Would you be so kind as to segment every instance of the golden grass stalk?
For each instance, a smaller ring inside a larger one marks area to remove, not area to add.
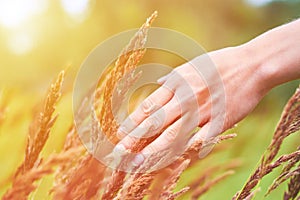
[[[132,178],[128,178],[128,179],[120,191],[117,197],[113,199],[120,200],[126,199],[137,200],[142,200],[146,195],[150,193],[149,187],[152,182],[154,178],[154,174],[152,173],[146,173],[140,174],[136,173],[138,174],[133,174]]]
[[[299,130],[300,130],[300,86],[299,86],[294,94],[290,99],[286,105],[282,114],[279,124],[278,124],[271,143],[269,146],[265,156],[264,162],[267,163],[271,162],[275,157],[277,154],[284,139],[290,135],[291,134]]]
[[[86,158],[87,154],[86,150],[83,154],[73,155],[73,159],[63,163],[57,168],[55,172],[54,179],[53,187],[50,192],[55,194],[59,192],[61,192],[61,188],[65,187],[70,178],[77,168],[79,163],[80,163]],[[66,136],[64,145],[62,150],[61,153],[63,153],[68,150],[72,148],[81,147],[83,146],[80,139],[74,122],[73,123],[70,127]],[[78,123],[77,125],[81,125],[81,124],[85,119],[87,115],[86,110],[84,108],[86,100],[83,100],[82,104],[77,114],[81,117],[81,119],[77,119]]]
[[[169,196],[166,197],[166,200],[173,200],[178,198],[189,191],[190,188],[189,187],[185,187],[183,188],[177,192],[173,193],[170,193]]]
[[[157,12],[154,12],[147,20],[131,40],[127,46],[122,52],[116,61],[115,66],[110,73],[106,81],[105,82],[106,86],[103,93],[103,101],[102,106],[100,112],[99,118],[102,130],[111,142],[116,143],[118,140],[116,133],[119,126],[116,121],[114,117],[112,101],[113,94],[113,90],[117,85],[121,79],[129,73],[133,74],[135,68],[142,58],[145,52],[144,46],[145,46],[148,31],[152,23],[157,16]],[[101,199],[110,199],[114,197],[121,188],[122,184],[127,173],[117,170],[113,172],[111,181],[108,183],[104,193]],[[131,82],[137,79],[133,75],[132,78],[127,79],[127,84],[125,84],[126,88],[122,90],[124,92],[117,91],[118,96],[117,99],[123,99],[120,98],[129,87]],[[114,109],[116,109],[116,106],[118,104],[114,105]]]
[[[107,200],[112,199],[116,196],[118,191],[122,188],[126,174],[125,172],[117,170],[114,170],[111,176],[111,178],[109,182],[105,188],[104,192],[102,196],[102,200]]]
[[[92,155],[87,155],[81,162],[77,164],[76,168],[73,170],[71,175],[64,185],[59,185],[55,188],[54,199],[89,199],[95,197],[97,194],[101,183],[103,179],[105,167],[99,161],[92,157]]]
[[[212,147],[217,144],[221,143],[222,141],[229,140],[237,136],[236,135],[234,132],[234,134],[220,135],[216,137],[210,139],[206,141],[205,142],[200,140],[196,141],[184,152],[183,156],[191,158],[191,164],[192,164],[198,161],[200,152],[202,153],[203,149],[205,152],[207,147]]]
[[[53,187],[51,192],[53,192],[56,199],[61,199],[76,198],[76,196],[84,198],[95,198],[98,194],[99,186],[103,178],[105,169],[106,167],[98,161],[86,151],[80,155],[74,155],[72,160],[64,163],[58,167],[55,173],[55,178]],[[65,143],[63,148],[62,153],[66,151],[71,148],[82,146],[82,142],[77,132],[77,128],[81,130],[81,132],[84,127],[85,132],[89,132],[92,136],[92,140],[95,136],[98,136],[97,129],[99,127],[99,123],[95,113],[94,106],[91,110],[88,105],[88,99],[86,96],[82,101],[80,106],[76,114],[76,126],[74,121],[66,137]],[[86,119],[88,118],[92,111],[92,123],[91,127],[85,124]],[[94,170],[95,174],[92,174]]]
[[[128,73],[132,73],[137,66],[143,56],[145,52],[144,46],[146,42],[147,36],[148,31],[152,23],[157,16],[157,12],[154,12],[147,20],[142,26],[132,39],[125,49],[123,50],[115,63],[115,66],[109,74],[107,79],[105,82],[105,86],[103,94],[103,101],[99,117],[102,130],[105,133],[109,140],[115,143],[117,142],[116,132],[119,126],[114,118],[114,114],[112,108],[112,102],[111,102],[113,95],[114,90],[121,79]],[[131,80],[129,78],[129,83]],[[134,79],[134,76],[131,77]]]
[[[260,181],[265,175],[269,173],[275,168],[279,166],[284,162],[291,160],[300,155],[298,150],[290,154],[282,156],[274,162],[272,163],[278,152],[284,139],[293,133],[300,129],[300,87],[298,87],[294,95],[290,99],[286,105],[283,112],[272,139],[272,141],[267,150],[264,154],[261,160],[259,165],[244,186],[241,191],[237,193],[233,199],[243,200],[251,194],[252,189],[254,189]]]
[[[215,185],[230,175],[234,174],[234,172],[235,171],[231,170],[229,171],[228,171],[219,176],[212,180],[208,182],[203,186],[198,189],[194,190],[193,194],[192,195],[192,199],[195,200],[197,199],[208,191]]]
[[[241,166],[241,164],[240,160],[233,160],[227,164],[224,164],[210,167],[205,170],[195,179],[189,184],[190,190],[193,191],[198,188],[206,182],[213,174],[221,170],[223,171],[226,170],[231,170],[231,171],[236,168],[240,166]]]
[[[65,72],[63,71],[59,73],[57,78],[51,85],[49,89],[43,109],[34,119],[30,127],[27,140],[27,144],[25,154],[25,158],[23,162],[17,170],[13,178],[12,183],[12,187],[4,196],[4,198],[9,199],[13,199],[14,195],[17,195],[18,199],[26,199],[27,197],[35,188],[32,184],[36,180],[40,179],[42,175],[49,173],[52,170],[46,169],[45,171],[45,166],[38,168],[36,166],[40,166],[42,161],[39,156],[49,136],[50,131],[57,117],[54,113],[56,105],[59,100],[61,93],[62,84],[64,79]],[[28,184],[22,184],[27,181]],[[53,161],[49,163],[56,162],[54,159]]]
[[[104,178],[106,167],[90,154],[85,150],[84,154],[78,155],[74,155],[73,159],[68,162],[63,163],[56,172],[55,180],[55,184],[52,190],[54,194],[55,199],[74,199],[78,198],[89,199],[97,198],[98,194],[98,190],[101,188],[100,186]],[[77,146],[83,146],[77,132],[74,124],[73,124],[66,138],[65,144],[62,152],[66,151],[70,148],[73,148]],[[84,126],[83,122],[87,116],[87,111],[84,107],[87,101],[83,100],[81,107],[78,112],[78,116],[82,119],[77,118],[77,126]],[[92,107],[92,124],[89,128],[92,136],[98,134],[99,124],[94,110]]]
[[[161,194],[159,198],[162,199],[166,199],[170,196],[172,196],[173,192],[180,177],[180,176],[183,172],[188,166],[190,162],[190,160],[188,159],[182,159],[182,158],[171,164],[176,166],[172,167],[173,168],[172,171],[171,176],[168,177],[164,182],[163,192]]]
[[[281,165],[282,164],[291,160],[296,157],[300,156],[300,150],[293,152],[289,154],[280,156],[277,160],[272,163],[269,164],[264,167],[263,175],[265,175],[269,173],[274,169]]]
[[[54,174],[55,179],[54,177],[53,187],[50,192],[54,192],[54,194],[59,193],[57,192],[62,190],[61,189],[69,180],[72,175],[75,171],[78,164],[79,163],[84,159],[86,154],[87,154],[86,150],[80,154],[76,154],[72,155],[72,159],[62,163],[57,168]],[[70,149],[78,147],[83,147],[77,133],[74,125],[73,124],[70,128],[66,137],[66,140],[63,149],[60,154],[63,154]]]
[[[256,194],[257,193],[261,191],[261,188],[259,187],[257,188],[250,193],[244,200],[249,200],[253,199]]]
[[[273,182],[273,183],[268,190],[267,194],[271,192],[273,190],[277,188],[281,183],[286,181],[281,179],[285,179],[287,175],[291,173],[292,169],[296,164],[297,163],[300,161],[300,156],[297,156],[295,157],[290,160],[289,161],[286,165],[282,170],[280,174]],[[298,150],[300,150],[300,147],[298,147]]]
[[[270,193],[270,192],[274,190],[281,184],[287,180],[293,178],[291,177],[295,177],[299,175],[300,175],[300,167],[296,168],[296,169],[286,173],[282,176],[282,174],[280,179],[276,179],[271,186],[270,186],[266,195]]]
[[[291,176],[286,178],[290,178],[290,181],[288,185],[288,189],[284,194],[284,200],[292,200],[297,198],[297,200],[299,200],[300,198],[300,196],[297,197],[298,193],[299,195],[300,187],[300,166],[298,166],[298,168],[292,172],[291,172],[285,176],[289,176],[289,175]]]
[[[82,146],[81,148],[70,149],[64,153],[51,155],[46,161],[42,160],[39,164],[34,166],[30,169],[26,171],[26,173],[21,174],[18,176],[14,178],[13,187],[6,192],[2,198],[4,200],[23,200],[27,199],[28,195],[36,189],[37,187],[34,183],[39,180],[46,175],[48,175],[52,173],[54,167],[59,165],[72,159],[72,156],[77,154],[83,151],[83,150]]]
[[[21,174],[23,174],[34,166],[38,160],[40,154],[49,136],[50,131],[55,122],[58,115],[54,115],[55,107],[61,96],[61,90],[65,74],[65,72],[61,71],[58,76],[56,80],[52,83],[47,95],[43,110],[43,111],[39,113],[39,116],[36,116],[32,124],[31,124],[28,136],[24,162],[20,166],[15,176],[17,177]]]

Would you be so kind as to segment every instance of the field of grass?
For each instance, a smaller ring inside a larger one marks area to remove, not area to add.
[[[296,1],[271,4],[262,8],[248,6],[242,1],[237,1],[234,8],[222,4],[222,1],[215,0],[210,3],[193,1],[189,4],[180,5],[179,1],[175,1],[170,9],[168,2],[159,3],[155,1],[151,3],[145,1],[124,3],[108,2],[90,4],[90,8],[86,13],[88,17],[79,20],[63,17],[64,21],[58,20],[64,15],[55,3],[50,3],[47,13],[31,23],[18,28],[4,28],[0,36],[0,41],[4,43],[0,47],[2,63],[0,69],[0,161],[0,197],[6,194],[6,199],[15,199],[22,196],[21,191],[30,190],[29,199],[68,199],[69,189],[74,189],[74,195],[87,190],[81,199],[90,199],[87,194],[92,194],[93,198],[97,199],[99,193],[105,193],[105,183],[100,188],[95,187],[109,174],[104,175],[104,168],[100,166],[81,149],[76,137],[69,133],[73,123],[72,96],[73,84],[80,65],[90,50],[101,41],[114,34],[129,28],[137,28],[153,9],[158,9],[161,14],[157,20],[158,26],[176,29],[194,38],[210,50],[225,46],[238,44],[273,26],[283,23],[294,17],[296,12],[294,7],[300,3]],[[200,199],[214,200],[219,199],[230,199],[242,188],[249,177],[259,165],[259,161],[270,143],[284,107],[299,85],[299,80],[274,88],[250,115],[236,126],[224,134],[237,133],[236,137],[218,144],[212,153],[195,163],[192,158],[194,154],[186,152],[192,159],[183,158],[193,163],[186,170],[183,165],[185,161],[179,160],[177,164],[157,174],[149,174],[144,177],[134,177],[138,182],[138,189],[147,188],[142,182],[153,181],[154,185],[167,173],[174,183],[166,183],[164,188],[168,195],[174,195],[173,186],[176,192],[192,183],[197,178],[203,178],[188,192],[179,197],[179,199],[188,199],[207,185],[208,191],[204,191]],[[35,41],[37,47],[22,53],[13,51],[6,43],[12,33],[25,33],[29,30],[35,30],[44,31],[43,36]],[[260,181],[259,185],[260,189],[252,199],[283,199],[284,192],[288,190],[289,179],[264,198],[268,188],[281,171],[282,167],[278,167]],[[299,146],[300,136],[299,131],[287,137],[284,141],[277,156],[295,152]],[[57,95],[62,95],[58,102],[46,103],[50,93],[49,84],[56,81],[56,76],[62,69],[67,69],[63,86],[55,85],[59,91],[53,92]],[[129,199],[130,192],[137,194],[146,193],[146,189],[138,192],[125,187],[124,192],[120,194],[123,199]],[[26,150],[32,141],[36,142],[45,141],[45,145],[36,150]],[[45,130],[34,130],[42,124],[33,121],[38,116],[44,120]],[[42,28],[40,20],[49,23],[50,30]],[[213,24],[207,24],[205,18],[221,20]],[[36,189],[29,188],[34,181],[29,180],[33,177],[38,177],[35,183]],[[179,62],[165,58],[172,66],[176,66]],[[109,18],[118,25],[112,27],[105,19]],[[113,133],[115,129],[113,122],[107,132]],[[12,188],[17,188],[10,197],[7,191]],[[36,132],[42,133],[38,140],[34,139]],[[30,151],[34,152],[38,155],[37,159],[33,159]],[[70,136],[73,142],[68,149],[65,144],[70,141]],[[116,185],[116,181],[108,177],[108,182]],[[278,14],[277,18],[270,20],[276,10]],[[223,35],[218,37],[213,33],[223,31]],[[84,178],[97,182],[89,182],[83,184]],[[58,115],[54,125],[50,120]],[[110,115],[107,113],[102,120],[109,119]],[[217,183],[211,182],[219,177],[221,181]],[[43,138],[47,133],[49,127],[49,138]],[[42,164],[49,162],[49,169]],[[168,170],[172,172],[176,176],[172,178]],[[65,180],[60,179],[65,172],[66,176]],[[53,182],[60,186],[53,188]],[[202,12],[194,9],[197,5]],[[66,166],[66,171],[58,166]],[[24,166],[16,173],[20,165]],[[47,110],[44,105],[51,105]],[[20,196],[13,196],[20,191]],[[136,148],[140,148],[145,144],[141,144]],[[176,175],[181,175],[178,181]],[[41,110],[45,115],[40,116]],[[79,172],[83,173],[82,180]],[[47,115],[53,117],[45,119]],[[116,186],[117,190],[123,187]],[[168,199],[164,195],[162,199]],[[236,16],[229,14],[233,12]],[[53,192],[48,194],[52,188]],[[183,10],[188,9],[188,13]]]
[[[182,175],[177,186],[178,189],[182,188],[211,168],[218,166],[221,169],[216,169],[217,174],[225,171],[226,165],[233,165],[235,173],[223,180],[204,194],[203,199],[230,199],[243,185],[255,168],[262,155],[271,141],[275,127],[279,120],[285,101],[276,101],[273,105],[270,100],[278,90],[289,90],[292,96],[293,87],[297,85],[297,81],[281,86],[270,93],[248,117],[227,133],[237,133],[237,137],[228,141],[224,141],[220,148],[212,152],[208,157],[201,160],[192,167],[187,169]],[[1,145],[0,154],[2,160],[0,182],[1,189],[0,193],[1,197],[11,186],[12,177],[24,158],[24,154],[28,132],[33,116],[41,106],[39,102],[41,96],[28,95],[21,91],[11,91],[5,90],[2,94],[1,102],[4,109],[0,129],[1,133],[0,138]],[[47,158],[51,154],[59,152],[62,150],[66,135],[71,124],[72,116],[72,97],[71,93],[63,89],[64,93],[55,111],[59,116],[51,131],[50,136],[44,148],[41,153],[41,157]],[[46,176],[37,182],[38,188],[29,196],[34,199],[53,199],[47,192],[53,187],[54,174]],[[286,138],[278,155],[286,154],[295,150],[299,146],[300,136],[298,132]],[[257,194],[254,199],[262,199],[267,189],[272,183],[275,178],[279,175],[280,169],[277,169],[262,180],[259,186],[262,189]],[[282,185],[264,199],[281,199],[285,190],[287,190],[287,183]],[[206,180],[212,180],[217,176],[211,172]],[[185,199],[188,197],[184,196],[180,199]]]

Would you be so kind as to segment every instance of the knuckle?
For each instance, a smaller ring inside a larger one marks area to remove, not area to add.
[[[177,135],[178,131],[177,130],[173,128],[170,128],[166,130],[165,139],[169,142],[170,142],[174,141]]]
[[[124,138],[128,133],[126,129],[124,127],[120,127],[117,132],[117,137],[120,139]]]
[[[151,145],[147,146],[147,147],[144,152],[146,154],[152,154],[156,152],[157,150],[157,149],[154,145]]]
[[[150,114],[153,109],[154,105],[153,100],[149,98],[145,99],[142,103],[142,110],[145,114],[149,115],[147,114]]]
[[[144,127],[148,128],[152,126],[152,120],[153,122],[152,117],[147,118],[144,122]]]
[[[148,128],[149,126],[150,130],[157,130],[161,125],[161,120],[156,116],[150,116],[147,121],[149,122],[147,122],[148,124]]]
[[[139,124],[140,120],[138,119],[140,118],[138,114],[134,114],[132,115],[131,115],[129,119],[130,119],[130,123],[129,121],[130,125],[131,126],[137,126],[135,125]]]
[[[130,149],[134,143],[135,142],[135,138],[130,136],[129,136],[127,137],[126,137],[122,143],[125,147],[127,150],[127,148]]]

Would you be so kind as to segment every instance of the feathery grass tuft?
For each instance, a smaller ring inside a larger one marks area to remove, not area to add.
[[[273,136],[272,141],[267,150],[260,161],[259,165],[244,186],[241,191],[237,193],[233,199],[241,200],[246,198],[250,195],[252,190],[257,186],[262,178],[283,163],[289,161],[290,164],[294,162],[299,156],[299,150],[291,153],[287,155],[283,155],[279,157],[276,161],[273,161],[277,155],[282,144],[283,140],[296,131],[300,130],[300,87],[298,87],[294,95],[290,99],[286,105],[282,114],[281,118]],[[293,166],[289,166],[286,170],[287,170]],[[270,189],[271,192],[274,189]]]

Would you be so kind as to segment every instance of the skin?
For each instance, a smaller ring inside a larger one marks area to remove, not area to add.
[[[139,165],[151,154],[169,147],[173,143],[179,140],[186,134],[188,134],[197,127],[203,127],[190,139],[189,144],[198,139],[207,139],[222,133],[230,128],[247,116],[256,106],[265,95],[274,87],[286,82],[300,78],[300,19],[287,24],[280,26],[267,32],[240,46],[226,48],[211,52],[207,54],[215,66],[217,70],[205,74],[208,84],[196,70],[202,69],[201,62],[207,58],[200,56],[194,59],[195,66],[191,61],[176,68],[169,74],[157,81],[161,86],[142,102],[142,104],[121,124],[117,135],[122,139],[115,148],[120,150],[129,149],[134,141],[138,140],[141,135],[146,136],[154,132],[158,132],[164,130],[160,136],[141,151],[133,160],[133,165]],[[222,87],[212,87],[219,76],[222,82]],[[212,105],[220,108],[223,112],[211,112]],[[214,121],[220,121],[224,122],[215,127]],[[225,99],[225,105],[220,105],[221,101]]]

